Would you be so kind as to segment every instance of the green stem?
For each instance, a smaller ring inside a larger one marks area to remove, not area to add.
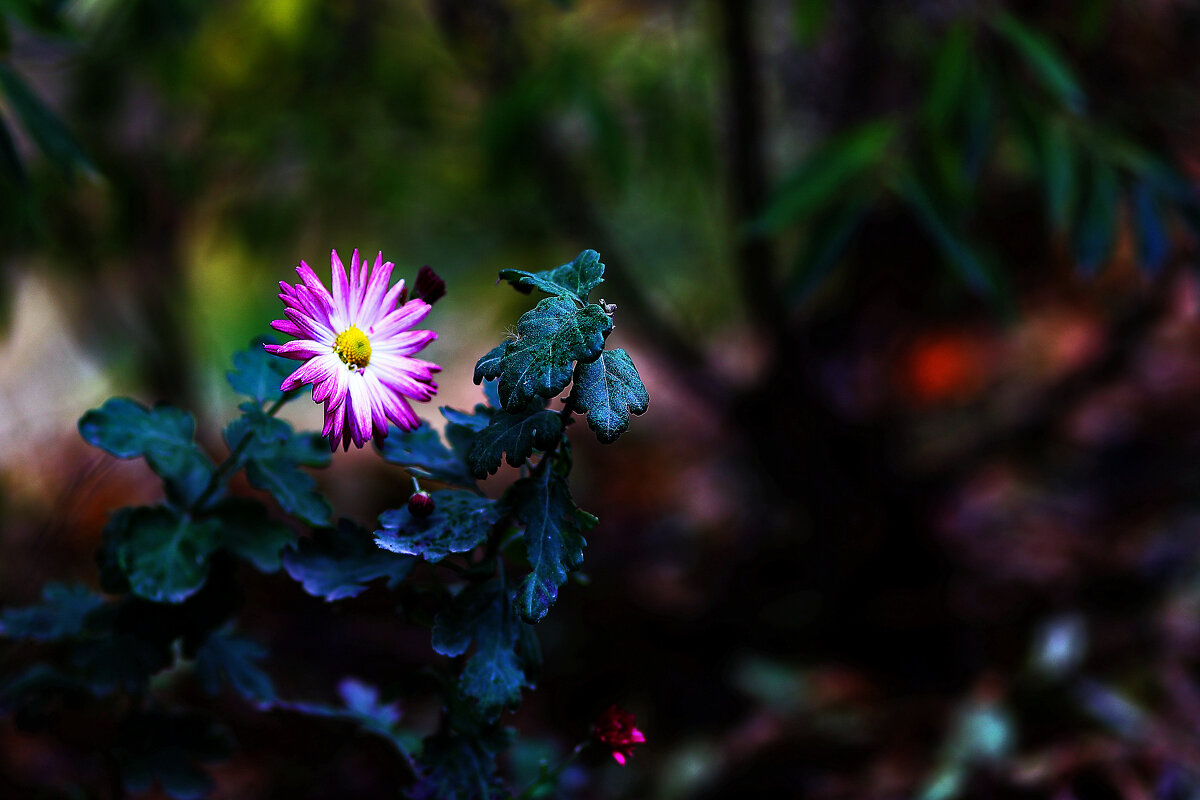
[[[235,470],[240,457],[253,438],[253,432],[247,432],[221,463],[213,472],[203,492],[189,507],[189,512],[194,513],[202,509],[220,487],[229,473]],[[297,392],[293,391],[285,393],[270,406],[265,413],[270,417],[275,416],[284,404],[296,396]]]
[[[575,761],[591,740],[585,740],[576,746],[569,757],[552,770],[546,770],[543,765],[543,771],[521,794],[517,796],[516,800],[531,800],[537,796],[535,792],[544,786],[548,785],[552,787],[556,784],[559,777],[564,770]]]

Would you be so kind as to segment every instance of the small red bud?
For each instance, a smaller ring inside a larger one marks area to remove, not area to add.
[[[435,503],[429,493],[423,491],[419,491],[411,495],[408,501],[408,509],[413,517],[422,518],[428,517],[435,510]]]
[[[608,748],[616,762],[624,766],[627,759],[632,756],[634,746],[646,742],[643,733],[635,727],[635,716],[631,713],[612,705],[604,712],[593,727],[593,734],[597,741]]]
[[[414,297],[419,298],[431,305],[446,294],[446,285],[443,279],[427,265],[420,268],[416,278],[414,293]]]

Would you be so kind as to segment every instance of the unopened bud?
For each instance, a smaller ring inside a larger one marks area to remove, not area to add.
[[[446,286],[444,280],[427,265],[420,268],[416,278],[413,296],[419,298],[431,305],[446,294]]]
[[[435,510],[435,503],[429,493],[423,491],[419,491],[411,495],[408,501],[408,509],[413,517],[422,518],[428,517]]]

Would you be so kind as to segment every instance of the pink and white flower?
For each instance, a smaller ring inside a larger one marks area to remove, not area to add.
[[[303,282],[293,286],[280,281],[286,319],[272,321],[273,329],[299,338],[280,345],[265,344],[267,352],[305,362],[282,383],[281,389],[286,392],[311,383],[313,401],[324,404],[324,436],[329,437],[332,451],[340,442],[347,451],[352,441],[357,448],[373,437],[386,437],[389,420],[404,430],[416,429],[421,422],[405,398],[428,401],[438,389],[432,375],[441,367],[412,356],[438,337],[432,330],[410,330],[430,312],[430,304],[420,297],[407,300],[404,279],[387,288],[394,265],[377,256],[373,269],[354,251],[348,275],[335,249],[331,254],[332,292],[328,291],[314,271],[302,260],[296,270]]]

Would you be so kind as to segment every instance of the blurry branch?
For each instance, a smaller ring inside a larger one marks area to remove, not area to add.
[[[740,284],[748,316],[764,330],[779,333],[784,321],[783,297],[776,284],[773,254],[769,240],[759,232],[747,229],[748,223],[762,212],[768,193],[764,140],[765,130],[763,103],[764,91],[752,39],[752,25],[758,4],[751,0],[716,0],[722,28],[722,41],[727,69],[725,106],[729,156],[728,168],[732,210],[735,216],[734,229],[742,231],[737,250],[737,266],[741,276]]]

